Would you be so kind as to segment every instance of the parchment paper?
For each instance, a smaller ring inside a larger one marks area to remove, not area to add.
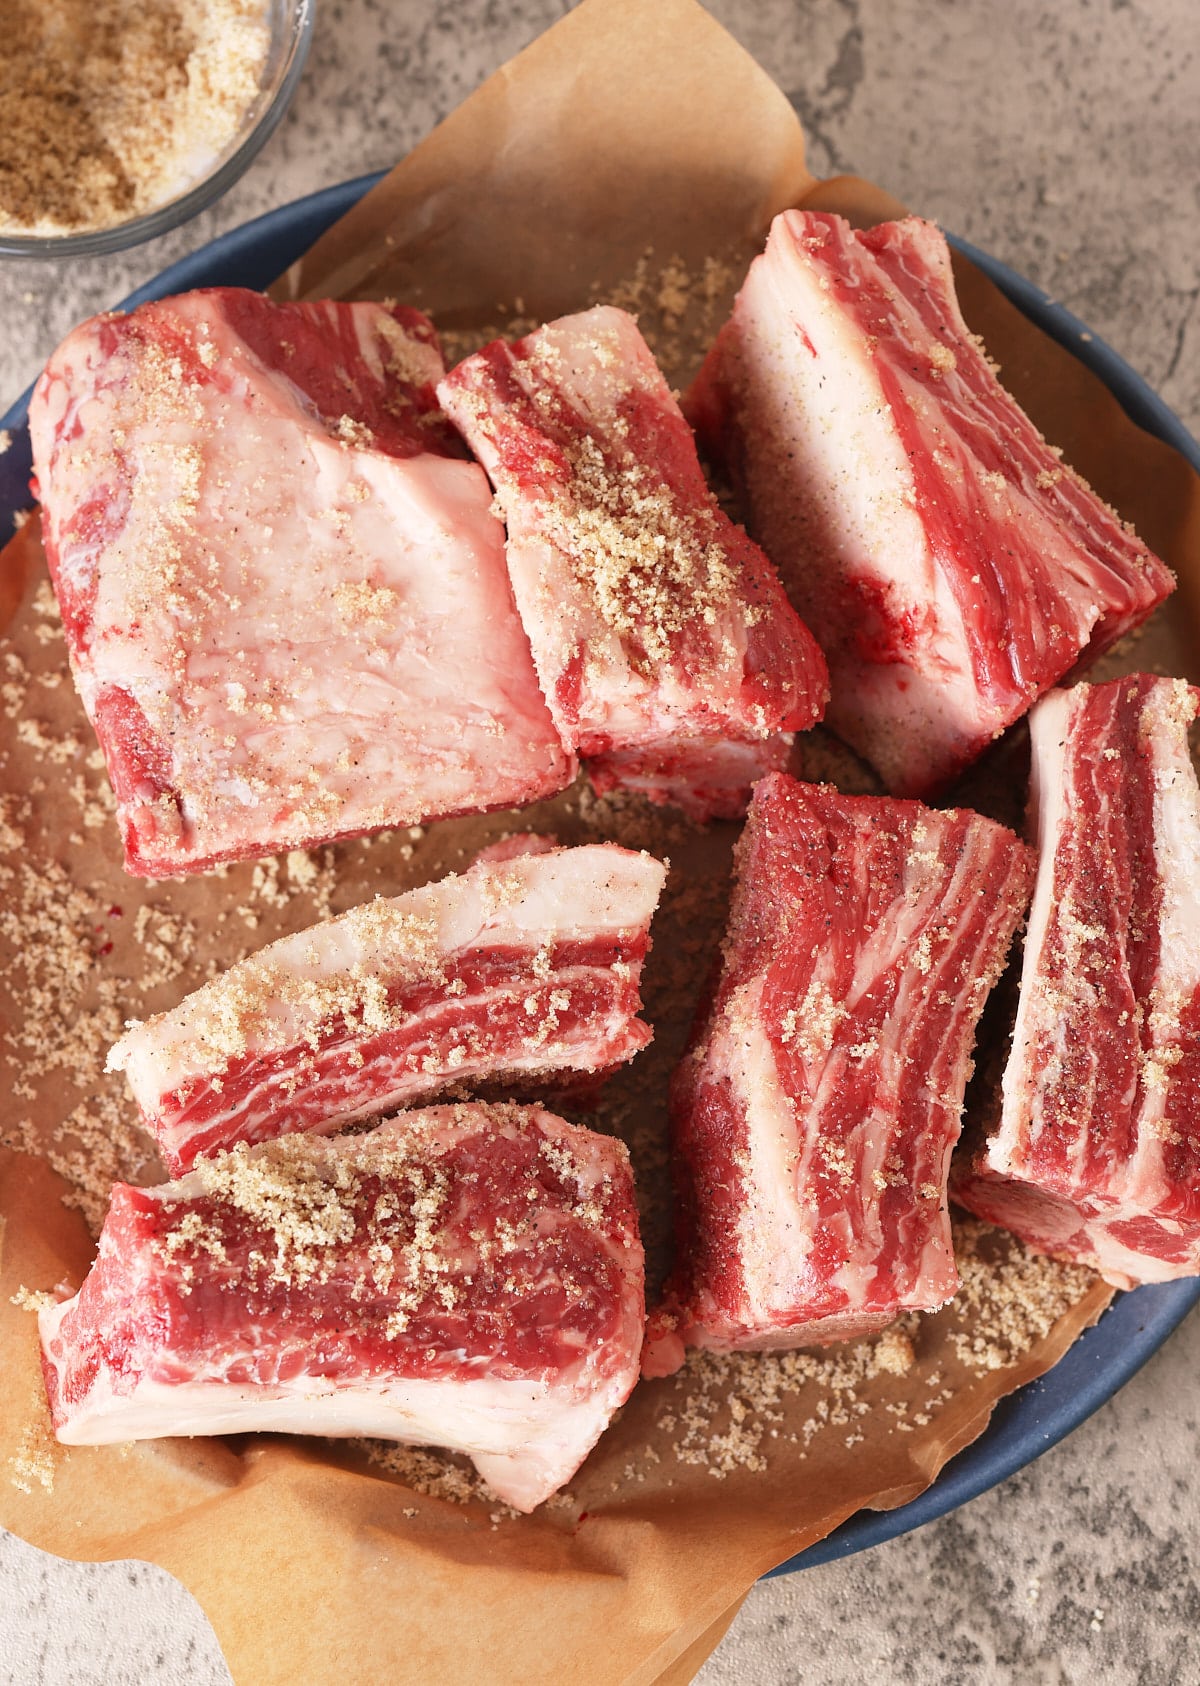
[[[65,673],[65,651],[47,601],[35,520],[4,552],[0,604],[14,616],[3,649],[6,754],[0,768],[4,855],[4,1010],[12,1091],[0,1173],[0,1521],[40,1547],[75,1559],[147,1558],[173,1571],[204,1605],[239,1686],[334,1682],[685,1682],[720,1638],[753,1580],[864,1505],[886,1508],[911,1500],[985,1425],[997,1399],[1050,1366],[1109,1301],[1109,1289],[1085,1274],[1028,1262],[1014,1244],[965,1231],[970,1293],[936,1317],[913,1322],[890,1372],[866,1348],[834,1352],[770,1392],[762,1360],[641,1386],[559,1505],[516,1519],[487,1499],[460,1504],[416,1490],[353,1447],[269,1437],[64,1450],[48,1439],[32,1315],[12,1298],[82,1280],[94,1247],[79,1204],[96,1222],[111,1177],[162,1175],[131,1124],[132,1108],[99,1067],[122,1018],[171,1004],[211,968],[319,916],[459,867],[473,848],[516,827],[548,829],[567,841],[605,834],[670,855],[673,870],[645,985],[657,1042],[612,1086],[594,1122],[631,1139],[656,1267],[665,1247],[663,1091],[698,982],[719,935],[732,826],[702,834],[631,804],[593,802],[580,790],[521,815],[462,821],[181,884],[149,885],[125,878],[92,737]],[[901,207],[855,177],[819,184],[806,171],[800,126],[781,92],[692,0],[588,0],[470,98],[282,280],[287,295],[394,296],[429,307],[454,338],[580,307],[602,295],[637,303],[674,380],[683,383],[777,209],[802,201],[871,222]],[[1194,605],[1200,582],[1200,489],[1186,463],[1132,426],[1100,383],[1015,311],[966,264],[959,278],[966,314],[1002,365],[1005,380],[1055,443],[1180,572],[1183,588],[1143,637],[1105,663],[1200,676]],[[1019,730],[969,782],[970,799],[1012,822],[1022,791]],[[48,921],[68,931],[69,986],[31,970],[31,932]],[[861,780],[861,769],[816,734],[797,761],[811,775]],[[706,278],[683,298],[679,276]]]

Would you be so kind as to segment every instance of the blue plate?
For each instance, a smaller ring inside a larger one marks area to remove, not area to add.
[[[774,1575],[833,1561],[895,1537],[948,1513],[1033,1461],[1098,1409],[1148,1360],[1200,1298],[1200,1278],[1122,1293],[1094,1328],[1085,1333],[1049,1373],[1000,1403],[985,1433],[947,1465],[935,1483],[915,1501],[890,1512],[861,1511],[823,1541],[773,1571]],[[241,226],[173,265],[123,301],[123,308],[197,287],[219,285],[266,287],[379,179],[373,174],[318,192]],[[1018,274],[963,241],[955,241],[1024,314],[1101,377],[1133,421],[1173,446],[1200,472],[1200,448],[1177,418],[1130,367],[1076,317]],[[9,537],[15,512],[29,504],[28,392],[0,421],[12,435],[12,447],[0,457],[0,542]]]

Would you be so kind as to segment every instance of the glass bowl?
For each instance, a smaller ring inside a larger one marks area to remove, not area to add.
[[[237,131],[207,169],[176,196],[146,212],[102,228],[64,235],[21,235],[0,230],[0,255],[51,259],[110,253],[130,247],[171,231],[216,201],[241,177],[271,135],[287,109],[304,68],[312,34],[316,0],[264,0],[270,39],[257,95]]]

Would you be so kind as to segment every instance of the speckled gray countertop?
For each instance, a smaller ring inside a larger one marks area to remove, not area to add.
[[[789,92],[804,120],[817,173],[853,168],[1040,282],[1122,352],[1194,430],[1200,431],[1200,20],[1198,0],[710,0],[711,8]],[[851,1560],[759,1586],[699,1679],[707,1686],[909,1686],[1200,1686],[1200,1487],[1195,1478],[1200,1320],[1193,1318],[1116,1399],[1042,1461],[940,1523]],[[66,329],[224,229],[317,187],[391,163],[494,67],[562,13],[553,0],[321,0],[313,52],[292,111],[248,175],[219,206],[170,237],[115,258],[70,267],[0,262],[0,394],[16,395]],[[164,1572],[141,1565],[67,1565],[0,1535],[0,1678],[17,1686],[215,1686],[230,1678],[200,1609]]]

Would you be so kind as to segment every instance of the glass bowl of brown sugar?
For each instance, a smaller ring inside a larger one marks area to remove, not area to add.
[[[17,0],[4,14],[0,77],[0,255],[54,258],[112,252],[166,233],[214,202],[244,173],[283,116],[300,79],[312,34],[315,0]]]

